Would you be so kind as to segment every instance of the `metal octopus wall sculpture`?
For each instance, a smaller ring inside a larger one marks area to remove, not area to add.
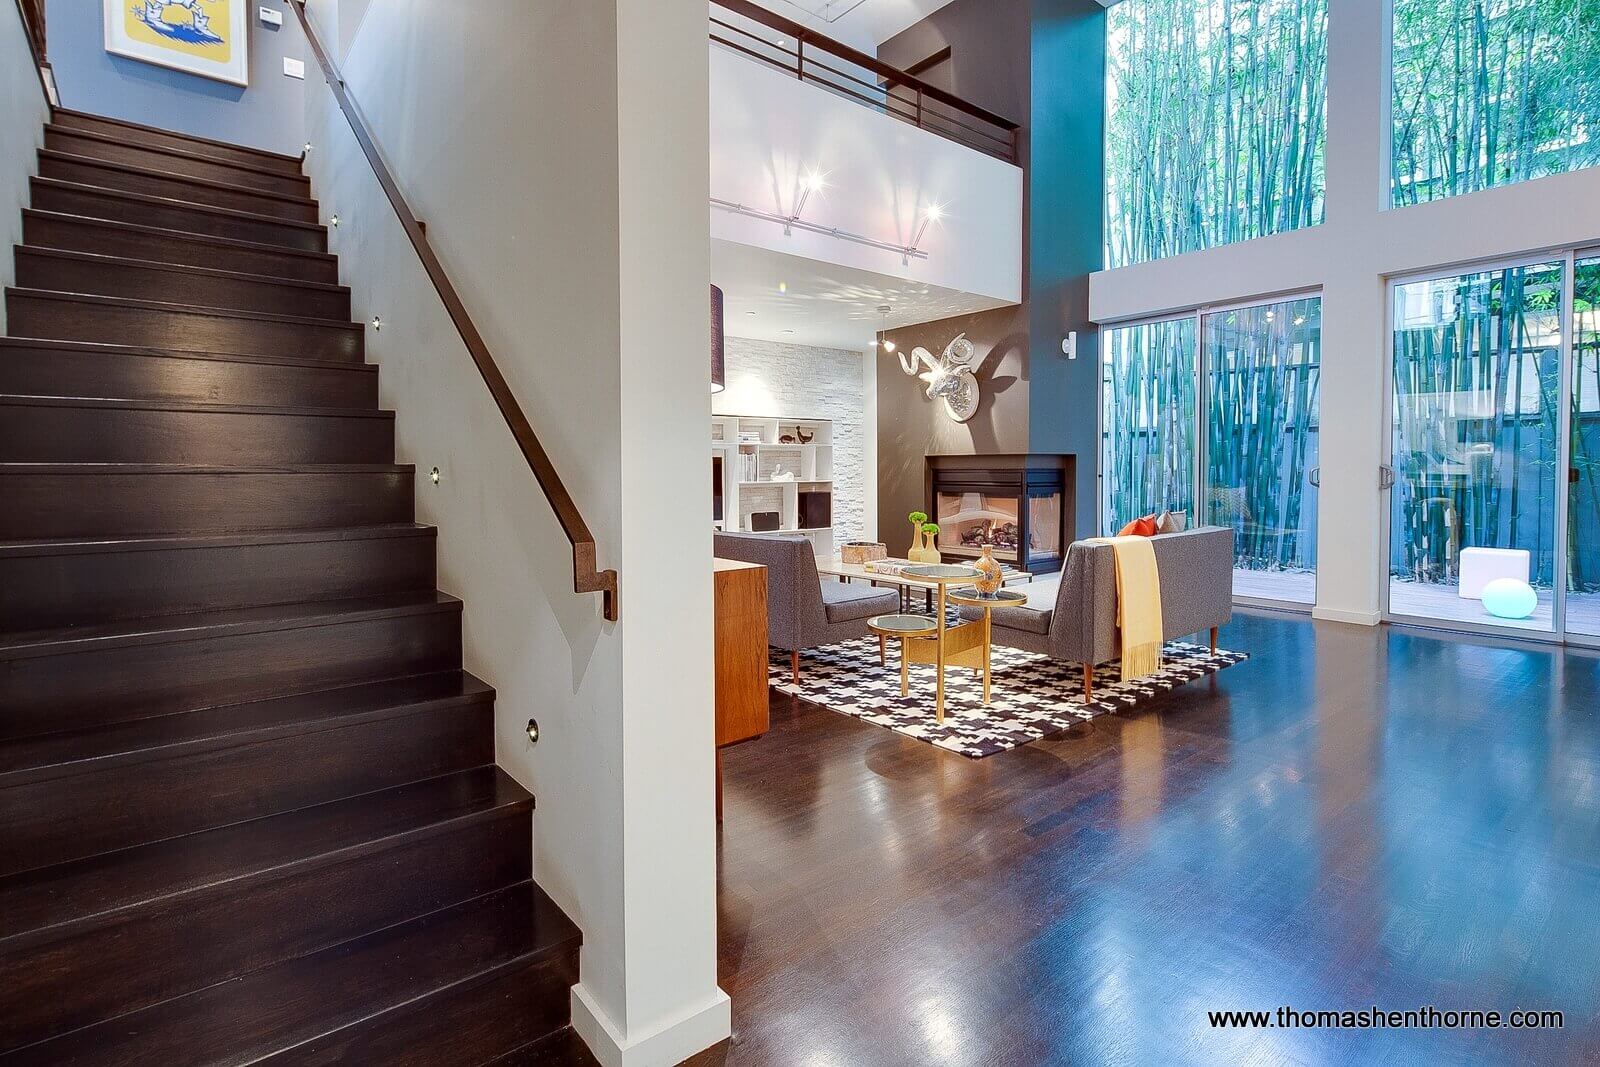
[[[899,352],[900,363],[906,375],[916,377],[927,384],[926,396],[930,401],[942,400],[949,417],[960,424],[970,420],[977,411],[981,400],[979,381],[970,366],[974,353],[974,346],[963,333],[948,344],[937,359],[926,348],[915,347],[909,357]]]

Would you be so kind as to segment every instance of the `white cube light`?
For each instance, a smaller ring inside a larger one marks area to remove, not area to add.
[[[1458,594],[1460,598],[1481,600],[1485,586],[1496,579],[1509,578],[1525,583],[1530,581],[1531,552],[1524,550],[1470,547],[1461,549],[1459,561],[1460,578]]]

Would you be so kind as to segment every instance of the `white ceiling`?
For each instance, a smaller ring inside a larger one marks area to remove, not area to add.
[[[759,0],[763,7],[790,18],[813,26],[822,32],[860,48],[870,41],[869,51],[946,5],[952,0]]]
[[[1002,301],[874,272],[811,260],[735,242],[712,240],[712,281],[725,292],[725,330],[728,335],[811,346],[858,350],[867,347],[885,323],[877,308],[887,303],[893,309],[886,319],[887,328],[895,328],[1005,306]]]

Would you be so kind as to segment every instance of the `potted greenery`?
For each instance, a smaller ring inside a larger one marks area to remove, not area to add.
[[[922,528],[928,521],[927,513],[920,511],[913,511],[907,516],[912,526],[912,536],[907,558],[914,562],[922,562],[923,542]]]
[[[922,525],[921,530],[924,537],[923,556],[922,561],[926,564],[938,564],[942,562],[942,557],[937,547],[937,538],[940,528],[937,523],[927,522]]]

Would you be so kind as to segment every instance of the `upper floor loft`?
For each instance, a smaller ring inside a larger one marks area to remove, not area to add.
[[[748,0],[712,0],[710,11],[711,236],[718,241],[876,276],[882,287],[907,284],[925,289],[932,299],[965,310],[1015,303],[1022,298],[1023,169],[1017,163],[1022,132],[1018,123]]]

